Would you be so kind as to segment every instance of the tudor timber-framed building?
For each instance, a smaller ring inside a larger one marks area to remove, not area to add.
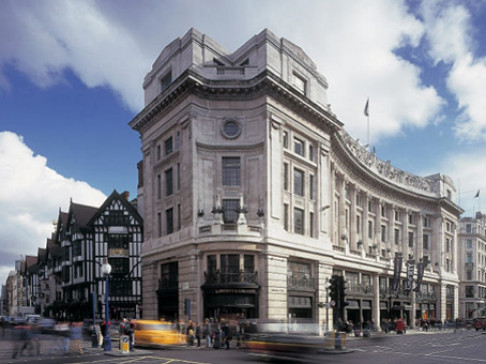
[[[413,319],[426,314],[430,318],[455,319],[458,315],[457,228],[462,209],[455,204],[455,188],[451,179],[440,174],[422,178],[400,170],[379,159],[350,137],[327,103],[327,81],[301,48],[265,29],[232,54],[207,36],[192,29],[163,49],[144,81],[145,107],[129,124],[141,134],[143,161],[140,165],[139,200],[143,200],[144,238],[142,259],[144,317],[156,318],[250,317],[283,319],[288,317],[322,323],[326,320],[326,309],[319,308],[326,299],[327,281],[332,274],[344,275],[349,285],[346,318],[359,322],[402,316],[413,326]],[[402,269],[400,288],[396,293],[390,290],[394,269],[393,258],[400,253],[404,264],[411,258],[425,266],[422,284],[418,292],[405,290],[406,271]]]

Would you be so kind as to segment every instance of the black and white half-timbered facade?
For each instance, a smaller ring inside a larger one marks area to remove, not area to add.
[[[106,260],[112,267],[109,282],[110,317],[114,319],[139,316],[142,302],[141,265],[140,256],[143,237],[143,221],[134,205],[128,201],[128,193],[120,194],[115,190],[99,208],[70,202],[69,213],[61,213],[52,241],[47,250],[47,264],[49,274],[54,276],[56,283],[58,279],[62,284],[50,296],[56,299],[48,307],[46,314],[57,318],[76,319],[92,318],[94,305],[97,317],[105,317],[106,279],[101,270],[102,265]]]
[[[110,317],[117,319],[124,317],[139,317],[142,300],[142,292],[141,253],[143,238],[143,222],[135,207],[115,191],[98,210],[89,223],[91,229],[94,249],[92,249],[86,259],[90,281],[95,283],[94,291],[98,297],[105,297],[105,279],[102,272],[102,264],[107,260],[112,268],[109,285]],[[104,307],[99,300],[99,306]]]

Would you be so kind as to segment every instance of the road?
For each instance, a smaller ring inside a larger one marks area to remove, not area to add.
[[[461,330],[454,334],[453,331],[425,333],[421,332],[409,332],[405,335],[387,334],[377,334],[369,338],[351,337],[346,340],[346,352],[322,352],[309,354],[302,358],[304,363],[322,363],[329,362],[335,364],[369,364],[382,363],[405,364],[415,363],[420,364],[445,364],[452,363],[471,364],[486,363],[486,333],[471,330]],[[41,355],[35,356],[22,356],[16,359],[11,359],[14,343],[8,336],[0,338],[0,363],[35,363],[39,364],[60,363],[139,364],[157,363],[162,364],[218,364],[222,363],[243,364],[260,363],[265,358],[252,356],[243,349],[219,350],[203,348],[182,348],[167,350],[154,350],[137,349],[136,353],[126,354],[121,354],[114,343],[114,351],[108,355],[101,349],[91,347],[88,341],[84,341],[84,351],[83,355],[73,354],[64,357],[60,350],[56,350],[56,339],[51,337],[42,337]],[[297,362],[291,359],[288,363]]]

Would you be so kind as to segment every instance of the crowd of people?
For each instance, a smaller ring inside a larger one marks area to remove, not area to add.
[[[12,355],[13,360],[19,356],[29,356],[40,355],[42,342],[41,337],[44,328],[35,323],[26,322],[12,325],[13,348]],[[60,322],[53,327],[51,333],[55,334],[56,340],[55,344],[50,347],[49,354],[59,353],[65,355],[73,353],[83,354],[82,344],[83,334],[82,330],[83,326],[83,322]]]
[[[252,330],[252,326],[249,321],[243,322],[242,323],[236,320],[228,320],[224,318],[217,320],[211,318],[207,318],[202,322],[194,322],[190,320],[185,324],[183,320],[179,320],[174,323],[176,329],[182,334],[186,335],[186,341],[189,346],[195,346],[199,348],[203,343],[206,348],[223,349],[229,350],[233,346],[237,348],[243,347],[247,336]],[[234,340],[235,344],[231,344]]]

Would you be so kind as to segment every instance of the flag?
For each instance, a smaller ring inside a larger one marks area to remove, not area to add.
[[[369,98],[368,98],[365,105],[364,111],[364,115],[368,117],[369,115]]]
[[[398,253],[395,253],[394,264],[394,273],[392,285],[392,290],[396,292],[398,292],[400,281],[401,270],[402,262],[402,255]]]
[[[480,191],[479,188],[475,196],[474,197],[474,198],[478,198],[480,194]]]

